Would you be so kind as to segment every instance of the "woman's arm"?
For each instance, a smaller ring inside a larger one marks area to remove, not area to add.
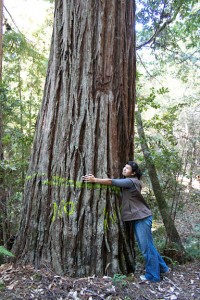
[[[93,175],[91,174],[86,175],[82,176],[83,181],[86,182],[93,183],[97,183],[105,185],[112,185],[112,179],[108,178],[97,178]]]
[[[136,189],[135,185],[131,180],[126,178],[124,179],[119,179],[101,178],[97,178],[93,175],[91,174],[87,174],[89,175],[82,176],[84,182],[92,183],[96,183],[106,185],[112,185],[123,188],[132,188]]]

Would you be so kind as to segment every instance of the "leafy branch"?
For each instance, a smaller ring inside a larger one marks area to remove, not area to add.
[[[172,17],[171,17],[167,20],[161,25],[163,18],[164,14],[164,10],[165,6],[164,4],[163,10],[160,16],[160,21],[158,22],[159,26],[156,29],[153,35],[146,41],[138,46],[136,46],[136,50],[138,50],[147,45],[151,43],[155,43],[156,38],[157,38],[162,31],[171,23],[175,20],[181,8],[182,4],[183,3],[180,3],[177,9]]]

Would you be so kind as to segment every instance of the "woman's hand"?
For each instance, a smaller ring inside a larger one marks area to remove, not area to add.
[[[82,176],[83,181],[87,183],[94,183],[106,185],[110,185],[112,184],[112,180],[110,178],[106,178],[100,179],[102,178],[97,178],[93,175],[92,174],[89,174]]]
[[[94,183],[96,178],[93,176],[95,175],[90,174],[82,176],[83,181],[86,182]]]

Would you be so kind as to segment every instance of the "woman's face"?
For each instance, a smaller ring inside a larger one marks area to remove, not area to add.
[[[128,177],[135,174],[133,172],[132,170],[132,167],[130,165],[126,164],[123,169],[122,171],[122,175],[126,177]]]

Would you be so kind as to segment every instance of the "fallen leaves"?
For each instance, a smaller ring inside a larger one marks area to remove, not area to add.
[[[72,278],[59,276],[46,268],[36,270],[32,265],[20,266],[15,266],[8,264],[0,266],[0,299],[7,300],[20,300],[25,299],[34,300],[64,300],[68,299],[77,300],[136,300],[150,300],[154,299],[165,300],[185,300],[200,299],[199,271],[200,267],[200,261],[194,263],[176,267],[172,272],[159,283],[151,283],[139,284],[139,273],[126,278],[122,277],[123,283],[122,285],[119,277],[117,281],[110,277],[99,277],[95,276],[82,278]]]

